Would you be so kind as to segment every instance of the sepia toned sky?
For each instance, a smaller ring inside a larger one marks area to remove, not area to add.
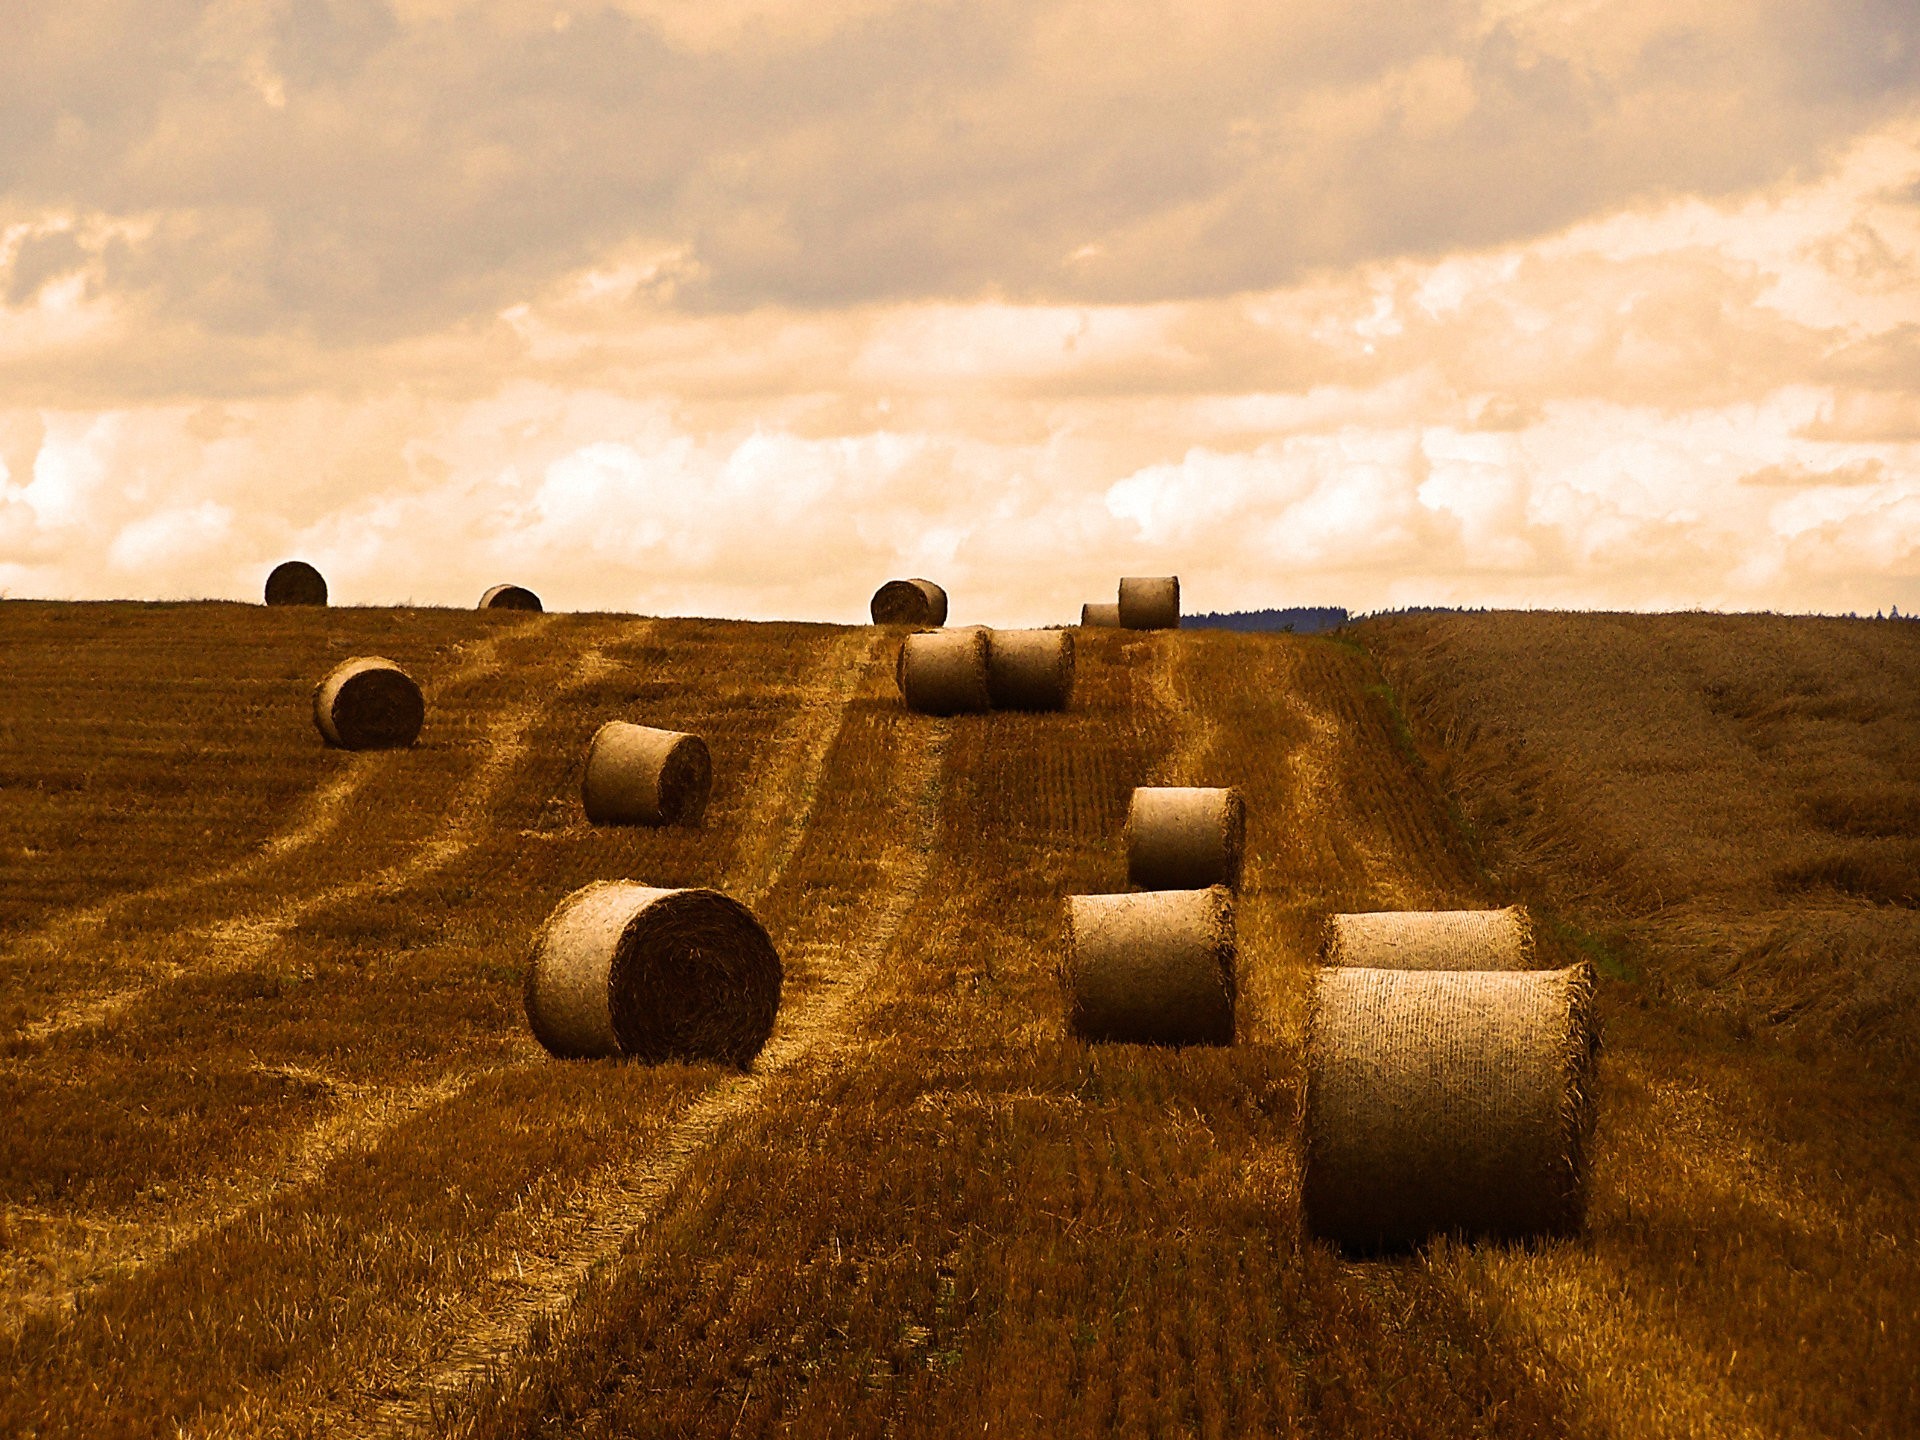
[[[948,585],[959,621],[1069,620],[1125,573],[1181,573],[1189,611],[1297,604],[1920,610],[1920,7],[1907,0],[1305,0],[953,0],[617,0],[10,0],[0,21],[0,592],[10,596],[257,598],[267,568],[290,555],[318,563],[341,603],[470,604],[494,582],[529,584],[554,608],[855,620],[888,575],[927,574]]]

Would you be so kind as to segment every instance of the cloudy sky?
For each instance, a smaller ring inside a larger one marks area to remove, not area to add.
[[[470,604],[493,582],[527,583],[556,608],[857,619],[878,582],[900,572],[943,580],[959,620],[1065,620],[1124,573],[1181,573],[1189,610],[1317,603],[1920,610],[1920,7],[1911,0],[1129,0],[617,0],[7,0],[0,26],[0,592],[14,597],[254,597],[274,561],[312,559],[344,603]]]

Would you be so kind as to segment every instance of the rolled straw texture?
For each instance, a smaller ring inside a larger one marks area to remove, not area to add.
[[[988,682],[991,704],[998,708],[1041,711],[1066,709],[1070,701],[1075,675],[1074,639],[1068,630],[989,630]]]
[[[701,820],[710,795],[712,775],[709,747],[698,736],[611,720],[600,727],[589,744],[582,781],[582,801],[587,818],[594,824],[695,825]]]
[[[324,606],[328,604],[328,589],[324,578],[313,565],[295,560],[280,563],[270,573],[265,584],[264,599],[268,606],[310,605]]]
[[[896,667],[896,680],[909,709],[936,716],[986,711],[992,706],[989,679],[990,638],[987,631],[977,626],[950,631],[934,631],[911,634],[904,639]]]
[[[1104,628],[1117,627],[1121,625],[1119,606],[1115,603],[1088,602],[1083,604],[1080,623],[1083,628]]]
[[[324,739],[331,745],[352,750],[403,748],[415,742],[424,721],[424,700],[418,684],[392,661],[379,657],[357,657],[341,663],[316,686],[314,697],[314,719]]]
[[[1211,787],[1138,787],[1132,792],[1125,827],[1129,883],[1147,890],[1195,889],[1215,885],[1238,889],[1242,875],[1246,825],[1244,800],[1236,789]]]
[[[1125,577],[1120,580],[1117,606],[1120,623],[1127,628],[1141,630],[1178,628],[1180,621],[1180,589],[1178,576],[1162,577]]]
[[[1533,931],[1528,911],[1521,905],[1503,909],[1463,911],[1405,911],[1331,915],[1327,921],[1322,957],[1329,965],[1414,970],[1530,970],[1536,968]]]
[[[525,1008],[535,1036],[550,1053],[563,1057],[629,1056],[650,1062],[711,1060],[745,1068],[761,1050],[773,1027],[781,995],[783,966],[765,930],[745,906],[711,889],[659,889],[625,881],[602,881],[574,892],[557,906],[536,936],[525,985]]]
[[[1583,1216],[1595,1046],[1591,974],[1585,966],[1559,971],[1413,971],[1322,967],[1315,982],[1308,1022],[1304,1198],[1307,1223],[1312,1232],[1358,1250],[1404,1247],[1441,1233],[1495,1237],[1565,1234],[1578,1229]]]
[[[1227,1044],[1232,1042],[1236,993],[1234,917],[1231,895],[1222,887],[1134,894],[1073,896],[1069,901],[1064,976],[1071,1029],[1088,1040],[1170,1044]]]
[[[489,588],[481,598],[478,608],[541,612],[543,607],[539,597],[529,589],[517,585],[501,584]]]
[[[935,628],[945,625],[948,613],[948,597],[943,588],[928,579],[891,579],[876,591],[870,602],[870,612],[874,624],[899,624]]]

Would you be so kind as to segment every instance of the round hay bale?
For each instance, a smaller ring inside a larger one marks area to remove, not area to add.
[[[1132,792],[1125,827],[1129,883],[1147,890],[1194,889],[1217,884],[1238,890],[1242,874],[1245,838],[1245,804],[1239,792],[1231,788],[1199,787],[1138,787]]]
[[[611,720],[600,727],[589,744],[582,782],[582,799],[587,818],[594,824],[698,825],[710,796],[712,773],[708,746],[698,736]]]
[[[484,592],[477,608],[540,612],[544,609],[539,598],[533,591],[517,585],[504,584],[493,586]]]
[[[999,708],[1040,711],[1067,709],[1073,688],[1075,668],[1074,640],[1071,632],[1059,629],[1043,630],[989,630],[988,680],[991,704]]]
[[[1121,626],[1119,606],[1115,603],[1088,602],[1083,604],[1080,623],[1083,628],[1112,628]]]
[[[1088,1040],[1167,1044],[1228,1044],[1232,1042],[1236,994],[1234,917],[1231,894],[1222,887],[1131,894],[1074,896],[1069,900],[1064,977],[1071,1030]]]
[[[557,906],[536,936],[525,983],[525,1008],[535,1036],[550,1053],[562,1057],[629,1056],[650,1062],[708,1060],[747,1068],[774,1028],[783,979],[782,963],[764,928],[744,905],[711,888],[658,889],[627,881],[601,881],[574,892]]]
[[[934,716],[987,711],[991,705],[989,670],[991,642],[987,631],[977,626],[951,631],[933,631],[911,634],[904,639],[896,666],[896,680],[909,709]]]
[[[1460,911],[1409,911],[1330,915],[1323,940],[1323,959],[1328,965],[1415,970],[1535,970],[1534,935],[1528,911],[1522,905],[1503,909]]]
[[[351,750],[403,748],[414,743],[424,721],[424,700],[418,684],[395,663],[382,657],[355,657],[337,666],[314,689],[314,714],[316,724],[328,744]]]
[[[1125,577],[1120,580],[1117,611],[1121,625],[1132,630],[1177,629],[1180,622],[1180,589],[1178,576],[1162,577]]]
[[[328,604],[328,588],[324,578],[316,568],[304,561],[290,560],[277,565],[270,573],[265,584],[264,599],[267,606],[286,606],[301,605],[324,606]]]
[[[944,625],[948,614],[948,597],[943,588],[928,579],[890,579],[875,592],[869,605],[873,623],[883,625],[894,624],[936,628]]]
[[[1315,982],[1308,1023],[1304,1198],[1306,1221],[1313,1233],[1359,1250],[1404,1247],[1438,1234],[1499,1237],[1565,1234],[1579,1229],[1584,1209],[1587,1146],[1592,1124],[1592,1067],[1596,1047],[1590,970],[1583,966],[1558,971],[1414,971],[1322,967]]]

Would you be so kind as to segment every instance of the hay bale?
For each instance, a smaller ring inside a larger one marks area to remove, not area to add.
[[[1242,875],[1245,835],[1245,805],[1239,791],[1227,787],[1137,787],[1131,794],[1125,828],[1129,883],[1147,890],[1195,889],[1218,884],[1237,890]]]
[[[650,1062],[711,1060],[746,1068],[773,1030],[783,979],[782,963],[764,928],[744,905],[710,888],[658,889],[627,881],[602,881],[573,892],[557,906],[536,936],[525,983],[525,1008],[535,1036],[550,1053],[563,1057],[629,1056]]]
[[[1072,1031],[1089,1040],[1169,1044],[1227,1044],[1232,1042],[1236,993],[1234,919],[1231,894],[1222,887],[1132,894],[1075,896],[1070,898],[1063,974]]]
[[[582,799],[587,818],[594,824],[698,825],[710,796],[712,773],[710,751],[698,736],[611,720],[599,727],[588,747],[582,782]]]
[[[948,598],[944,589],[932,581],[917,578],[889,580],[875,592],[869,605],[873,623],[885,625],[894,624],[936,628],[944,625],[948,614]]]
[[[478,608],[541,612],[543,608],[541,601],[535,593],[523,587],[509,584],[491,586],[482,596]]]
[[[1074,640],[1069,630],[989,630],[988,682],[991,702],[994,707],[1023,710],[1060,710],[1068,707],[1074,682],[1075,667]]]
[[[1178,628],[1180,621],[1180,589],[1178,576],[1162,577],[1125,577],[1120,580],[1117,610],[1120,624],[1128,629],[1145,630]]]
[[[303,605],[324,606],[328,604],[328,588],[324,578],[314,566],[303,561],[291,560],[277,565],[270,573],[265,584],[264,599],[267,606],[284,606]]]
[[[424,721],[424,700],[418,684],[395,663],[382,657],[355,657],[340,664],[317,685],[314,692],[314,715],[316,724],[328,744],[351,750],[402,748],[412,745]]]
[[[1504,909],[1459,911],[1407,911],[1333,915],[1328,918],[1323,941],[1322,959],[1329,965],[1414,970],[1530,970],[1536,968],[1532,925],[1525,906],[1512,906]]]
[[[1088,602],[1083,604],[1080,623],[1083,628],[1115,628],[1121,625],[1119,606],[1115,603]]]
[[[939,716],[986,711],[992,706],[989,682],[990,644],[989,633],[979,626],[956,630],[922,632],[908,635],[903,642],[896,665],[896,681],[910,710]]]
[[[1356,1249],[1396,1248],[1442,1233],[1494,1237],[1566,1234],[1578,1229],[1584,1210],[1587,1144],[1592,1126],[1592,1074],[1595,1045],[1591,972],[1583,966],[1559,971],[1415,971],[1323,967],[1315,982],[1308,1023],[1304,1205],[1311,1232]]]

